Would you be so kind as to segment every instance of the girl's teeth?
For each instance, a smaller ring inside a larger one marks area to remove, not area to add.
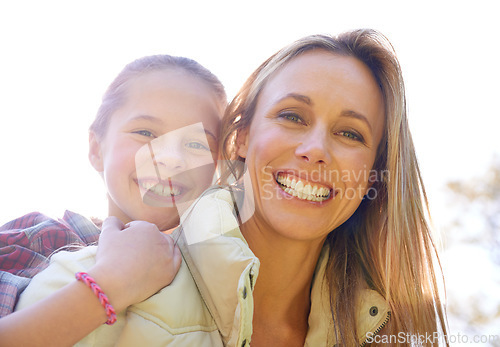
[[[156,186],[152,189],[155,193],[159,195],[163,195],[163,189],[161,185],[158,185]]]
[[[165,186],[163,188],[163,193],[165,196],[172,195],[178,195],[178,190],[174,189],[176,188],[171,189],[169,188],[171,187]]]
[[[141,186],[142,188],[155,194],[161,196],[175,196],[180,195],[181,192],[179,188],[173,187],[172,188],[172,189],[168,186],[162,184],[151,182],[141,182]]]
[[[154,185],[154,183],[150,182],[145,182],[147,183],[142,183],[142,187],[147,190],[151,189]]]

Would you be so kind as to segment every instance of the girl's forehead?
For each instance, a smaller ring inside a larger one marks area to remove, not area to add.
[[[201,79],[180,69],[167,69],[148,72],[137,77],[128,84],[123,104],[115,113],[113,117],[116,125],[133,122],[148,122],[164,128],[176,129],[190,124],[203,123],[205,127],[211,128],[213,132],[217,132],[223,110],[221,109],[219,99],[211,87]]]
[[[169,88],[176,87],[180,89],[187,87],[202,86],[209,90],[211,89],[208,85],[202,78],[179,67],[167,67],[169,68],[157,69],[143,72],[132,79],[129,84],[129,88],[133,90],[137,89],[169,87]]]

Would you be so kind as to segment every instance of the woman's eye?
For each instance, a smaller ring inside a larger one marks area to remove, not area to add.
[[[364,142],[362,136],[355,132],[349,131],[341,131],[336,134],[338,135],[349,138],[350,139],[361,142]]]
[[[133,133],[141,135],[141,136],[150,137],[154,138],[155,136],[150,131],[146,130],[137,130],[139,131],[134,131]]]
[[[192,149],[200,150],[211,151],[209,150],[211,149],[204,144],[196,141],[193,141],[186,143],[185,147]]]
[[[288,112],[287,113],[283,113],[278,115],[278,117],[292,122],[299,123],[304,123],[304,122],[300,116],[294,113]]]

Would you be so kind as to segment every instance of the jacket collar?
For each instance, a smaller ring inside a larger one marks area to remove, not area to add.
[[[250,338],[252,329],[253,305],[252,288],[257,278],[260,263],[248,246],[238,227],[238,223],[233,210],[233,198],[230,192],[223,189],[217,189],[197,200],[181,219],[181,227],[177,229],[178,245],[207,306],[218,327],[225,344],[232,345]],[[324,247],[318,260],[311,293],[311,309],[309,317],[309,329],[306,339],[306,346],[321,346],[336,339],[331,335],[333,323],[331,317],[328,290],[324,277],[328,255],[328,248]],[[374,290],[365,289],[358,296],[356,307],[356,315],[360,344],[362,344],[368,332],[374,332],[386,323],[390,315],[388,303]]]
[[[314,277],[311,293],[311,309],[308,322],[309,328],[306,338],[305,346],[310,347],[332,345],[336,345],[336,338],[334,334],[333,323],[330,311],[330,297],[328,287],[325,278],[325,274],[329,253],[329,249],[326,245],[322,251],[319,258]],[[364,345],[371,334],[376,335],[387,323],[390,317],[390,309],[388,304],[378,292],[364,287],[357,295],[355,306],[356,321],[359,345]]]

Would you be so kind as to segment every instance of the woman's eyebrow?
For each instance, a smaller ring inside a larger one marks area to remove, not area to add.
[[[289,98],[292,98],[298,101],[306,104],[310,106],[314,105],[313,104],[312,100],[308,97],[304,95],[295,93],[288,93],[283,97],[279,99],[277,103]]]
[[[367,125],[370,130],[371,131],[372,131],[372,127],[366,116],[362,114],[352,110],[346,110],[341,113],[342,118],[343,117],[349,117],[361,120],[362,121]],[[310,106],[314,105],[313,104],[312,100],[308,97],[304,95],[295,93],[288,93],[283,97],[278,100],[278,103],[288,98],[292,98],[298,101],[306,104]]]
[[[352,110],[345,110],[341,112],[341,117],[348,117],[357,119],[363,121],[368,127],[371,132],[372,132],[372,128],[371,125],[366,116],[364,116],[364,115]]]

